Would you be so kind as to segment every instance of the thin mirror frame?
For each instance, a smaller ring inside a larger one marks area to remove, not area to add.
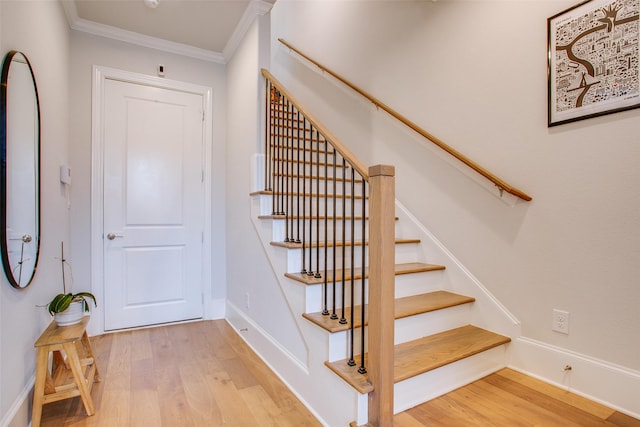
[[[0,199],[4,207],[0,211],[0,249],[3,267],[7,278],[11,286],[17,289],[23,289],[29,286],[33,281],[38,265],[40,249],[41,219],[41,203],[40,196],[41,180],[40,175],[41,153],[41,120],[39,98],[35,76],[32,66],[27,57],[23,52],[12,50],[6,54],[2,68],[0,91]],[[36,133],[34,162],[35,184],[34,192],[36,223],[36,235],[32,237],[35,242],[35,258],[31,275],[26,283],[22,285],[17,281],[13,274],[9,257],[8,247],[7,220],[7,141],[7,130],[8,126],[7,119],[7,102],[8,80],[11,63],[16,55],[21,55],[29,69],[33,85],[33,94],[35,98],[36,114]]]

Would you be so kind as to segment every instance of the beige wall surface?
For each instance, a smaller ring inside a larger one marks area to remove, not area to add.
[[[0,35],[2,57],[10,50],[20,50],[29,58],[37,81],[41,114],[41,239],[39,265],[33,282],[27,289],[17,290],[11,288],[3,273],[0,279],[0,410],[0,426],[13,420],[20,425],[20,420],[26,425],[28,406],[22,399],[30,390],[35,366],[35,351],[32,345],[51,320],[45,308],[37,306],[45,305],[57,293],[62,292],[60,257],[61,242],[65,241],[65,248],[70,247],[69,215],[67,210],[65,193],[59,181],[59,165],[69,163],[68,98],[69,46],[68,40],[70,31],[62,7],[58,2],[42,1],[1,1],[0,6]]]
[[[547,128],[547,18],[573,5],[566,1],[323,2],[317,1],[278,1],[272,12],[272,72],[349,147],[370,164],[381,162],[397,166],[397,198],[520,320],[524,337],[640,372],[638,329],[640,325],[640,194],[635,187],[640,180],[639,109]],[[445,142],[533,197],[533,202],[507,206],[462,173],[423,140],[296,57],[275,40],[280,37],[358,85]],[[570,335],[551,331],[552,309],[570,311]]]

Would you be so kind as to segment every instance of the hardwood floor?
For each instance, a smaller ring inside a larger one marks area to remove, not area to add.
[[[504,369],[480,380],[440,397],[413,408],[394,417],[394,427],[418,427],[422,426],[441,427],[506,426],[510,427],[529,426],[552,427],[586,427],[597,426],[640,427],[640,421],[582,397],[509,369]]]
[[[181,324],[109,334],[90,338],[102,380],[94,386],[92,393],[96,410],[96,415],[87,418],[79,398],[47,404],[43,411],[42,426],[174,427],[191,426],[321,426],[316,419],[223,320]]]
[[[227,426],[249,427],[260,426],[321,426],[314,417],[223,320],[182,324],[108,334],[91,338],[102,380],[92,391],[96,412],[95,416],[87,417],[79,398],[44,405],[42,426],[174,427]],[[505,369],[460,389],[395,416],[394,427],[444,426],[448,427],[493,426],[564,426],[597,426],[640,427],[640,421],[593,402],[513,371]]]

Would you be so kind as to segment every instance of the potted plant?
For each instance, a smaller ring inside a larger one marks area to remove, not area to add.
[[[94,305],[97,306],[96,300],[94,295],[88,292],[80,292],[75,294],[71,293],[62,293],[55,296],[47,306],[49,312],[54,318],[58,326],[66,326],[76,324],[80,322],[84,316],[85,312],[89,312],[89,306],[88,299],[93,300]]]
[[[75,293],[67,292],[64,265],[66,261],[64,257],[64,245],[62,242],[61,249],[62,255],[61,259],[62,267],[62,271],[63,293],[57,294],[47,305],[48,312],[54,317],[54,321],[60,326],[66,326],[80,323],[86,312],[89,312],[89,304],[88,300],[92,300],[95,306],[97,307],[96,297],[90,292],[83,292]]]

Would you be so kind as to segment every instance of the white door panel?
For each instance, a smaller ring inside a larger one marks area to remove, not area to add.
[[[203,100],[201,95],[113,80],[105,80],[104,148],[104,213],[103,217],[104,259],[105,329],[109,330],[198,318],[203,316],[202,293],[202,242],[204,203],[202,175],[203,125],[202,118]]]

